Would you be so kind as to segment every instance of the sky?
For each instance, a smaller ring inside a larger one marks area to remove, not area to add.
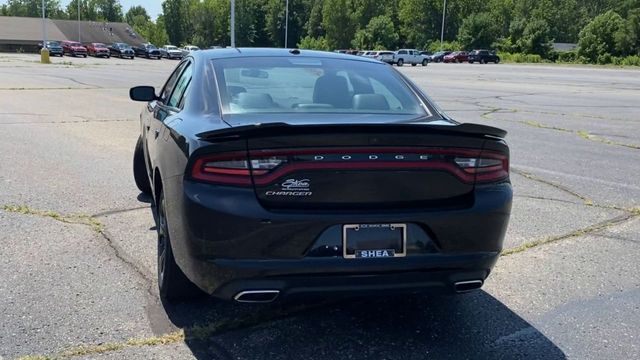
[[[147,11],[151,18],[155,20],[162,10],[161,0],[119,0],[123,8],[123,14],[125,14],[131,6],[141,5],[146,8]],[[61,7],[65,8],[71,0],[60,0]],[[0,0],[0,4],[4,4],[8,1],[4,0]]]

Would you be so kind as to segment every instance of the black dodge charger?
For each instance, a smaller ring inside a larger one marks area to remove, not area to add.
[[[444,114],[416,85],[392,67],[375,60],[334,53],[279,49],[219,49],[191,53],[181,61],[158,93],[149,85],[131,88],[130,98],[147,103],[141,115],[141,133],[135,149],[133,169],[138,189],[153,196],[156,210],[158,241],[158,280],[161,296],[167,300],[185,299],[203,291],[216,297],[244,302],[267,302],[294,295],[376,295],[398,292],[454,293],[480,289],[500,254],[510,213],[512,193],[509,177],[509,149],[503,139],[507,132],[493,127],[455,122]]]

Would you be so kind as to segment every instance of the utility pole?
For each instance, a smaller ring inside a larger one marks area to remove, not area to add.
[[[81,43],[81,27],[80,22],[81,18],[80,13],[80,0],[75,0],[77,1],[78,9],[78,42]]]
[[[231,43],[231,47],[234,48],[236,47],[235,38],[235,0],[231,0],[231,14],[230,23]]]
[[[447,0],[444,0],[443,9],[442,23],[441,34],[441,45],[440,50],[444,50],[442,49],[444,37],[445,21],[446,8]]]
[[[288,48],[288,29],[289,11],[289,0],[286,0],[286,6],[285,29],[285,33],[284,48]]]

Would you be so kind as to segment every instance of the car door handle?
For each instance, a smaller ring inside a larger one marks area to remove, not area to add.
[[[157,139],[160,133],[160,130],[159,129],[155,129],[154,134],[156,139]]]

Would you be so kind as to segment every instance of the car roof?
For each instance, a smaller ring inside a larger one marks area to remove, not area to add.
[[[264,48],[225,48],[223,49],[214,49],[202,50],[192,55],[195,57],[201,57],[210,59],[235,58],[260,57],[296,57],[337,59],[375,63],[381,63],[373,59],[340,53],[300,49]]]

